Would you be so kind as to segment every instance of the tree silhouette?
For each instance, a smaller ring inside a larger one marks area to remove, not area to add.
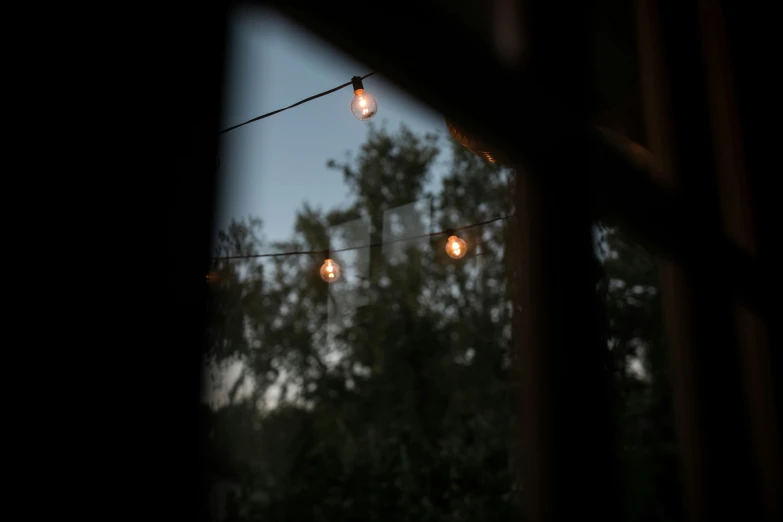
[[[512,229],[508,219],[460,232],[470,251],[459,261],[446,256],[444,236],[421,238],[422,233],[445,230],[513,214],[510,172],[480,159],[452,140],[449,168],[436,193],[425,192],[441,145],[435,135],[418,136],[403,127],[396,134],[371,126],[367,140],[352,159],[328,162],[348,186],[353,201],[344,208],[327,211],[303,205],[289,241],[264,244],[260,220],[235,222],[219,236],[218,255],[239,255],[273,251],[308,251],[386,243],[331,255],[343,268],[344,279],[328,286],[317,273],[324,256],[307,255],[217,261],[211,281],[213,299],[209,359],[214,366],[241,360],[244,370],[229,393],[229,403],[210,409],[207,433],[211,481],[231,485],[231,520],[317,521],[322,520],[504,520],[516,515],[525,490],[516,473],[516,418],[512,391],[518,383],[511,369],[511,306],[508,281],[513,260],[506,246]],[[659,441],[654,430],[670,424],[669,401],[653,264],[648,254],[634,250],[619,230],[603,226],[602,231],[603,265],[607,274],[598,288],[606,303],[609,322],[608,349],[614,363],[620,457],[636,490],[656,494],[671,477],[677,457],[669,431]],[[672,500],[652,514],[629,501],[628,513],[635,520],[662,520],[677,512]],[[649,498],[638,498],[639,505],[649,506]],[[248,393],[239,393],[246,383],[252,384]]]

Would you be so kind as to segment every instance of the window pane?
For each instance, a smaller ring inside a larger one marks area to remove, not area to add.
[[[620,488],[625,520],[636,521],[683,520],[682,491],[678,445],[675,432],[669,348],[664,329],[656,259],[621,228],[599,222],[595,227],[596,251],[603,269],[603,275],[598,290],[604,298],[606,321],[607,343],[613,368],[615,449],[620,466]]]
[[[208,439],[214,520],[506,520],[517,518],[520,484],[517,478],[514,390],[517,384],[511,364],[511,309],[506,285],[511,253],[505,248],[511,222],[510,171],[480,158],[451,137],[443,117],[414,102],[377,75],[365,80],[364,87],[379,100],[379,113],[370,123],[355,119],[348,108],[353,92],[345,89],[224,135],[215,264],[209,279],[213,300],[205,413],[209,419]],[[313,95],[368,72],[274,13],[242,9],[234,14],[225,127]],[[328,257],[333,270],[320,272]],[[273,257],[252,257],[258,254],[286,254]]]

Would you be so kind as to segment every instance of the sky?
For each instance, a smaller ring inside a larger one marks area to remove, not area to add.
[[[290,239],[297,211],[306,203],[326,209],[343,206],[348,198],[341,172],[325,167],[328,159],[343,160],[347,151],[357,151],[367,138],[368,123],[355,119],[349,110],[353,93],[349,87],[221,135],[219,179],[215,233],[227,227],[234,218],[259,217],[264,222],[263,235],[266,243]],[[363,76],[372,71],[368,66],[360,64],[276,12],[253,7],[241,7],[230,16],[221,130],[348,82],[355,76]],[[378,74],[364,80],[364,89],[378,100],[379,110],[372,122],[395,132],[402,122],[417,134],[436,132],[445,137],[449,134],[443,116],[412,98]],[[215,405],[225,402],[227,392],[242,370],[242,365],[237,363],[212,374],[206,399]],[[439,184],[449,154],[443,151],[436,165],[431,184]]]
[[[222,135],[220,146],[220,184],[217,196],[216,231],[225,228],[232,220],[251,216],[260,217],[264,223],[264,236],[268,241],[289,240],[297,210],[306,202],[327,209],[342,205],[348,199],[341,172],[326,168],[327,159],[343,160],[347,151],[356,151],[366,139],[369,124],[353,118],[349,108],[354,93],[349,87]],[[224,104],[221,130],[350,81],[352,76],[364,76],[372,69],[355,61],[277,13],[253,7],[244,7],[234,12],[230,21]],[[449,135],[443,117],[398,89],[381,75],[377,74],[364,81],[364,88],[378,100],[380,110],[372,120],[376,125],[385,123],[393,132],[404,122],[414,133],[437,132],[444,136]],[[432,183],[437,183],[439,178],[437,171]],[[445,161],[445,152],[438,163]]]

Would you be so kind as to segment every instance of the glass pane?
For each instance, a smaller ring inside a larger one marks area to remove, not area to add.
[[[514,389],[517,384],[511,364],[511,309],[506,288],[511,255],[505,246],[511,223],[510,171],[481,158],[451,138],[444,119],[398,91],[378,74],[363,83],[379,102],[378,115],[369,122],[356,120],[348,109],[353,95],[349,87],[223,135],[216,257],[209,279],[213,299],[204,409],[209,421],[208,439],[214,520],[321,520],[508,520],[518,517],[520,483],[517,477]],[[290,104],[369,72],[273,13],[244,9],[233,13],[225,127]]]
[[[614,410],[615,446],[620,467],[620,490],[625,521],[666,521],[683,520],[682,491],[678,445],[675,431],[669,350],[664,329],[656,259],[622,229],[600,222],[595,228],[596,252],[603,268],[603,275],[598,290],[604,298],[606,318],[607,343],[613,367],[615,399]]]

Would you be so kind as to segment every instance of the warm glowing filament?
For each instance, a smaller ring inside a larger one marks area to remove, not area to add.
[[[362,121],[370,120],[377,113],[378,107],[378,103],[371,94],[365,92],[363,88],[354,90],[354,96],[351,102],[351,112],[353,116]]]
[[[337,281],[340,278],[341,274],[340,266],[331,259],[326,259],[320,269],[320,276],[324,281],[329,283]]]
[[[446,251],[449,256],[455,259],[459,259],[463,257],[467,250],[467,246],[465,242],[461,239],[456,236],[450,236],[447,243],[446,247]]]

